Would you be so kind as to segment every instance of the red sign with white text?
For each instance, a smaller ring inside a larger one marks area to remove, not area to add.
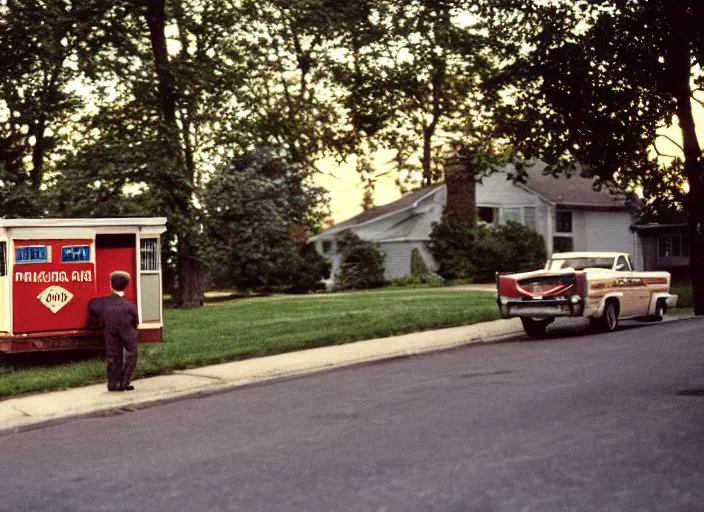
[[[51,239],[47,240],[15,240],[14,245],[14,262],[12,274],[13,298],[13,330],[14,334],[35,332],[69,330],[85,328],[88,315],[88,302],[97,295],[97,288],[95,266],[94,241],[90,239]]]

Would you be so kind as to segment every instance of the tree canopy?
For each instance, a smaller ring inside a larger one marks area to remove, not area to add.
[[[493,85],[511,91],[500,113],[500,135],[508,137],[525,159],[539,158],[548,163],[550,172],[569,174],[578,171],[607,185],[643,190],[647,201],[658,201],[657,208],[681,199],[687,215],[691,246],[691,265],[697,314],[704,314],[704,171],[692,110],[695,89],[704,79],[699,70],[704,62],[704,4],[698,1],[628,0],[561,2],[524,2],[505,0],[495,3],[484,13],[491,16],[491,26],[503,69]],[[680,150],[678,157],[663,160],[662,143],[667,139]],[[674,122],[680,129],[681,143],[664,133]]]
[[[543,159],[552,173],[584,173],[606,186],[642,190],[652,211],[677,210],[680,203],[688,218],[693,270],[704,267],[704,178],[691,104],[702,81],[704,6],[693,0],[528,1],[524,0],[364,0],[342,3],[325,0],[92,0],[56,0],[34,1],[0,0],[0,208],[3,216],[43,216],[168,215],[170,248],[176,247],[177,303],[196,307],[202,300],[202,281],[208,245],[231,242],[248,229],[261,238],[250,240],[252,247],[291,238],[290,226],[279,219],[294,219],[301,230],[311,232],[319,226],[322,194],[309,183],[322,156],[342,161],[355,156],[369,207],[379,172],[371,164],[371,153],[384,148],[395,152],[392,176],[403,190],[445,178],[466,199],[484,171],[510,159]],[[452,142],[469,172],[445,176],[443,147]],[[704,312],[704,272],[695,281],[696,312]],[[286,182],[286,192],[274,201],[252,200]],[[231,209],[238,208],[237,231],[224,225]],[[453,212],[474,211],[472,201],[459,199]],[[674,143],[680,153],[665,158],[662,142]],[[662,131],[676,124],[683,137],[674,138]]]

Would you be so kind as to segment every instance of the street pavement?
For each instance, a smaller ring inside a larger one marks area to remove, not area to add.
[[[99,414],[0,437],[0,512],[161,511],[247,511],[406,512],[445,511],[542,512],[699,511],[704,503],[704,347],[701,337],[703,318],[652,324],[625,323],[614,333],[593,334],[574,323],[556,322],[544,340],[529,340],[522,335],[502,343],[485,343],[323,372],[179,400],[156,407]]]
[[[515,318],[458,327],[435,330],[300,351],[180,371],[167,375],[134,380],[135,391],[120,393],[108,393],[105,384],[100,384],[9,399],[0,402],[0,435],[37,426],[101,412],[138,408],[195,395],[213,393],[244,385],[321,371],[452,348],[468,344],[496,341],[523,333],[520,320]]]

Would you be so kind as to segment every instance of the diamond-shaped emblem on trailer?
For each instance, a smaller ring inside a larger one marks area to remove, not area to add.
[[[49,287],[39,294],[37,297],[39,301],[54,313],[58,312],[61,309],[69,302],[71,301],[74,295],[70,292],[60,286],[54,285]]]

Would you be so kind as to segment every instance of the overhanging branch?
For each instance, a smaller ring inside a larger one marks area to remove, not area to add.
[[[657,134],[657,137],[662,137],[668,140],[673,144],[680,150],[684,153],[684,148],[677,142],[667,135],[663,134]]]

